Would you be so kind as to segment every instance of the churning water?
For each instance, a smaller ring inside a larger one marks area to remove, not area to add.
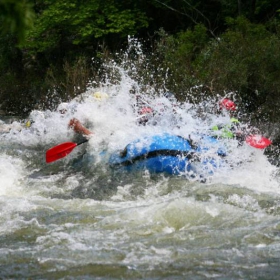
[[[238,147],[234,140],[224,142],[229,152],[227,164],[208,176],[204,183],[186,176],[172,176],[164,174],[151,174],[145,170],[131,173],[109,168],[103,152],[110,153],[122,149],[130,142],[140,137],[165,132],[177,134],[185,137],[208,132],[215,122],[227,122],[230,116],[224,115],[217,116],[188,103],[173,105],[161,95],[143,95],[142,100],[161,113],[159,118],[145,125],[138,125],[139,117],[133,108],[136,103],[137,83],[123,72],[118,85],[106,84],[100,88],[92,88],[67,104],[62,104],[67,110],[63,115],[58,111],[33,111],[30,117],[33,123],[29,129],[19,122],[14,122],[10,131],[0,134],[0,279],[211,279],[278,279],[280,270],[280,193],[278,169],[269,163],[263,151],[246,145]],[[80,140],[67,126],[72,116],[78,118],[95,133],[90,141],[77,147],[67,157],[50,164],[45,163],[45,151],[62,142]],[[92,96],[95,91],[107,92],[109,98],[98,100]]]

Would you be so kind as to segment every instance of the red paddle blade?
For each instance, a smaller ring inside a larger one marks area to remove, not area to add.
[[[260,135],[249,135],[246,139],[246,143],[253,147],[260,149],[264,149],[265,148],[271,144],[272,144],[271,140]]]
[[[49,163],[55,161],[64,157],[71,153],[73,149],[77,146],[77,143],[69,142],[65,142],[49,149],[46,153],[46,162]]]

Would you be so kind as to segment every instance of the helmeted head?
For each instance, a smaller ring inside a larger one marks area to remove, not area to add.
[[[152,108],[148,107],[144,107],[139,110],[139,115],[149,114],[153,113],[153,112]]]
[[[175,95],[171,92],[166,92],[162,95],[170,101],[173,102],[177,101],[176,100],[176,99]]]
[[[69,114],[69,113],[73,114],[76,111],[77,107],[77,103],[71,103],[63,102],[59,104],[56,110],[58,112],[62,115]]]
[[[226,109],[228,111],[236,111],[236,107],[235,103],[232,100],[226,98],[222,99],[219,103],[220,110],[221,109]]]
[[[138,112],[138,113],[140,117],[139,119],[138,117],[138,123],[142,125],[146,125],[147,122],[152,118],[153,114],[153,109],[149,107],[145,107],[141,108]]]
[[[98,101],[103,101],[109,98],[108,94],[103,92],[94,92],[93,94],[93,98]]]
[[[59,104],[57,108],[57,112],[61,113],[59,114],[64,114],[68,111],[69,107],[69,104],[65,102],[63,102]]]

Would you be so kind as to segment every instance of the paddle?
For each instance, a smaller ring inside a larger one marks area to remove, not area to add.
[[[84,139],[83,141],[79,143],[69,142],[62,143],[47,150],[46,155],[46,162],[49,163],[53,162],[66,156],[70,153],[71,153],[74,148],[88,141],[88,139]]]
[[[246,137],[246,143],[255,148],[262,149],[263,149],[272,144],[271,140],[260,135],[250,135]]]

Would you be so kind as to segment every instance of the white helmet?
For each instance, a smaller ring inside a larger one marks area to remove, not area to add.
[[[57,109],[57,113],[58,112],[62,114],[65,114],[67,112],[69,108],[69,104],[65,102],[62,102],[62,103],[58,105]]]

